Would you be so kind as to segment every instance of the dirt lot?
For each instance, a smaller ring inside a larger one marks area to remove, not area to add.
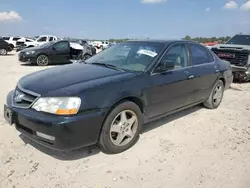
[[[5,57],[0,57],[1,68],[0,73],[1,77],[0,82],[1,89],[0,96],[0,111],[1,115],[0,124],[0,188],[102,188],[106,187],[119,188],[161,188],[165,187],[174,188],[249,188],[250,182],[250,84],[233,84],[231,89],[226,91],[221,106],[215,110],[209,110],[198,106],[146,125],[145,130],[137,144],[131,149],[121,154],[115,155],[105,155],[94,147],[82,149],[72,152],[56,152],[37,145],[22,137],[14,128],[7,125],[2,117],[5,100],[8,91],[14,88],[18,79],[27,74],[42,69],[35,66],[21,66],[17,59],[16,54],[11,54]]]

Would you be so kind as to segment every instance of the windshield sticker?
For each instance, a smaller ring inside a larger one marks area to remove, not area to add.
[[[140,50],[136,53],[147,55],[153,57],[154,57],[158,54],[156,53],[148,50],[144,50],[142,49]]]

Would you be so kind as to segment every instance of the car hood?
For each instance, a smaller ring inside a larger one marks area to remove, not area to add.
[[[225,49],[226,51],[226,49],[237,50],[249,50],[250,52],[250,46],[248,45],[243,45],[229,44],[219,44],[215,45],[211,48],[221,49]]]
[[[35,47],[26,48],[22,50],[20,51],[22,52],[26,52],[35,51],[41,49],[41,47],[37,46]]]
[[[57,91],[64,88],[71,87],[71,89],[73,85],[79,84],[86,83],[85,86],[81,85],[81,86],[86,88],[79,88],[82,90],[87,89],[96,85],[100,85],[105,82],[105,80],[109,81],[123,77],[128,77],[135,74],[135,73],[124,72],[104,67],[100,66],[81,63],[75,63],[77,64],[64,65],[59,67],[51,68],[33,73],[23,77],[19,80],[18,85],[20,88],[34,92],[41,95],[45,95],[53,91]]]

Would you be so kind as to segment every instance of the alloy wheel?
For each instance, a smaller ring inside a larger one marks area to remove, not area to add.
[[[0,55],[6,55],[7,54],[7,50],[5,49],[0,49]]]
[[[40,66],[44,66],[48,65],[48,61],[49,61],[47,56],[45,55],[40,55],[37,59],[37,64]]]
[[[222,100],[223,90],[222,86],[221,85],[217,85],[214,92],[213,99],[214,104],[218,105],[221,101]]]
[[[135,112],[134,112],[130,110],[125,110],[121,112],[114,118],[114,119],[111,125],[110,132],[110,138],[113,144],[117,146],[124,146],[126,145],[134,138],[139,126],[138,125],[138,118]]]

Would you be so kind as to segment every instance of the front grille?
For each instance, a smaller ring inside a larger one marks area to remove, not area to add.
[[[240,66],[245,66],[247,64],[249,56],[249,52],[242,51],[226,50],[217,49],[213,49],[213,51],[217,56],[220,53],[231,54],[235,56],[233,57],[234,56],[230,57],[231,56],[223,57],[219,57],[220,59],[228,61],[233,65]]]
[[[17,87],[14,92],[13,99],[13,106],[21,108],[29,108],[38,97],[38,95],[31,93],[33,92],[24,91]]]

